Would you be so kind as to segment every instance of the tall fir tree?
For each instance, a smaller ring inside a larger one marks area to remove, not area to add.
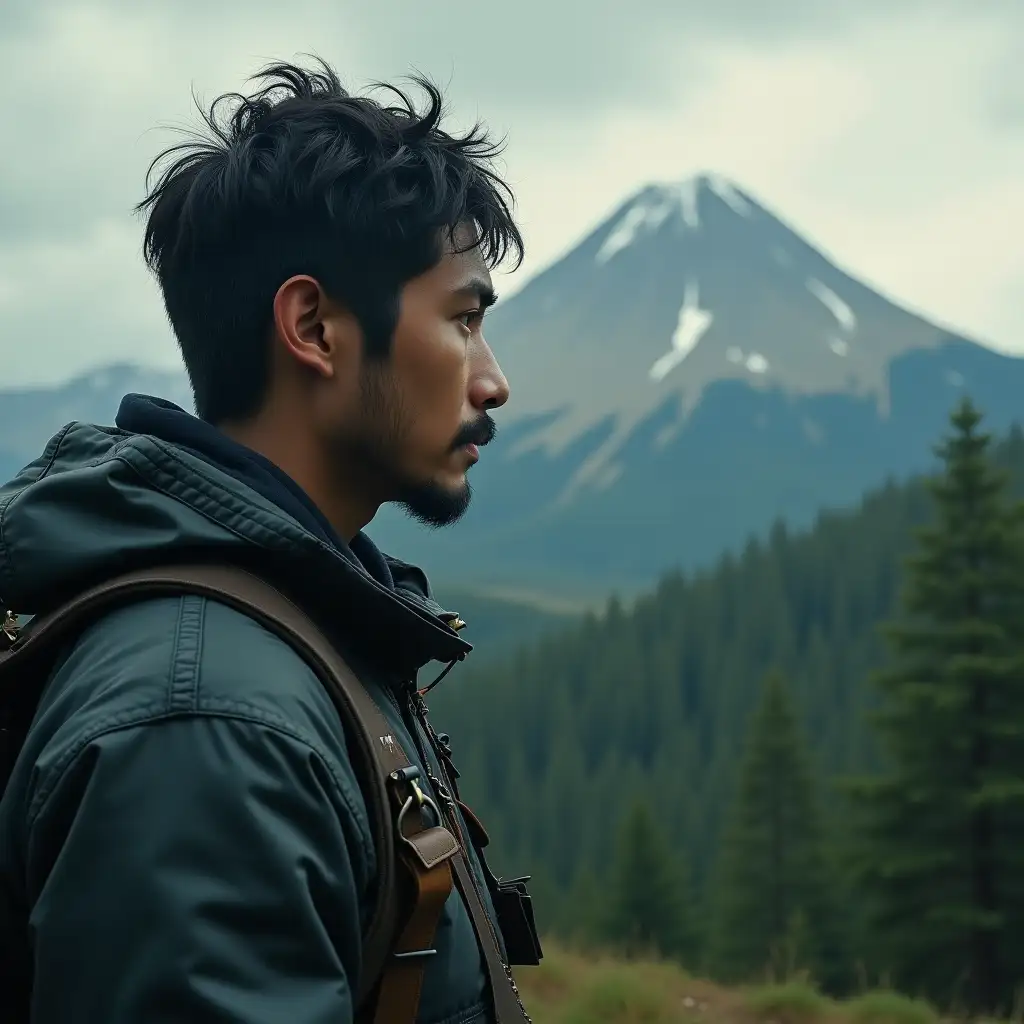
[[[639,795],[632,802],[621,821],[617,839],[615,860],[611,866],[607,889],[607,905],[601,924],[602,938],[610,945],[632,955],[652,954],[692,965],[696,957],[696,937],[691,896],[685,858],[670,847],[665,831],[656,819],[646,799]]]
[[[737,791],[725,831],[715,885],[708,962],[711,974],[725,981],[747,981],[765,973],[805,972],[833,992],[844,985],[846,964],[833,885],[826,859],[814,786],[803,739],[781,674],[773,671],[764,680],[761,699],[749,727]]]
[[[1008,1010],[1024,978],[1024,711],[1024,531],[1020,505],[1008,500],[1005,475],[990,462],[990,437],[979,429],[982,416],[967,400],[951,416],[952,433],[937,449],[945,470],[930,483],[935,520],[918,533],[918,548],[908,561],[901,615],[887,627],[889,665],[874,677],[882,698],[875,720],[884,755],[883,775],[852,786],[861,840],[856,867],[877,967],[903,988],[975,1011]]]

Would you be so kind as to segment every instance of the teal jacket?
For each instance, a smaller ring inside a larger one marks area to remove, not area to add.
[[[33,1024],[221,1024],[343,1024],[351,1020],[363,929],[375,890],[375,861],[366,806],[356,783],[336,711],[318,680],[292,649],[240,613],[200,597],[147,600],[111,613],[88,629],[64,655],[51,678],[0,808],[0,958],[12,963],[28,949]],[[191,446],[125,430],[73,423],[53,438],[40,458],[0,490],[0,603],[28,615],[104,577],[138,566],[198,557],[250,565],[288,589],[320,622],[365,682],[409,754],[423,769],[424,736],[411,715],[409,688],[424,665],[461,658],[470,648],[447,623],[453,617],[434,602],[420,570],[382,556],[361,536],[358,558],[281,491],[280,504],[251,486],[252,477]],[[470,920],[456,891],[445,909],[424,981],[419,1020],[432,1024],[487,1022],[485,974]]]

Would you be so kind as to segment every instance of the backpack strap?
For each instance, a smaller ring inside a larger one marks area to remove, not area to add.
[[[316,673],[338,709],[357,754],[355,765],[369,810],[377,856],[378,880],[375,903],[362,946],[362,973],[355,991],[357,1008],[368,1010],[379,981],[374,1024],[413,1024],[417,1014],[423,975],[441,914],[453,886],[452,860],[461,854],[458,841],[443,825],[428,825],[422,809],[429,804],[439,822],[444,818],[416,782],[420,774],[392,733],[386,719],[357,677],[311,619],[273,586],[244,570],[229,566],[195,565],[144,569],[128,573],[91,588],[54,611],[33,620],[22,633],[0,644],[0,686],[9,685],[38,659],[45,659],[102,613],[130,601],[191,592],[232,607],[255,620],[296,649]],[[412,910],[402,909],[396,865],[401,864],[411,881]]]

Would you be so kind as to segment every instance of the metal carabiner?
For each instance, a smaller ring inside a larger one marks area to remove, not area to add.
[[[396,827],[399,835],[406,844],[412,845],[406,836],[403,827],[405,819],[414,806],[421,809],[426,805],[432,812],[436,822],[440,824],[443,820],[441,813],[436,802],[419,787],[414,780],[411,784],[413,792],[405,801],[397,817]]]

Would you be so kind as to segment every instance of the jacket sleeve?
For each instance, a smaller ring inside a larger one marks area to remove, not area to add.
[[[243,1021],[252,1024],[345,1024],[353,1019],[353,990],[360,963],[360,891],[365,889],[367,869],[363,840],[344,797],[351,784],[310,745],[279,727],[242,716],[193,714],[108,730],[90,741],[46,790],[35,794],[27,847],[28,889],[34,900],[29,924],[34,945],[33,1023],[38,1024],[169,1024]]]

